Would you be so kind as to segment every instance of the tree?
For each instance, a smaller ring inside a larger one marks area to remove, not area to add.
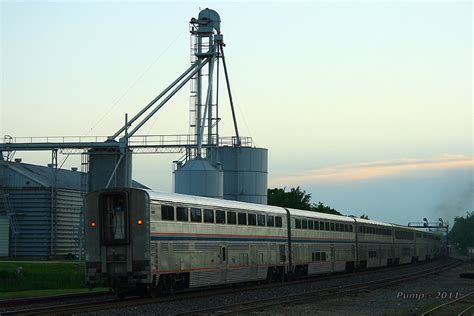
[[[268,189],[268,205],[278,206],[311,211],[333,214],[342,215],[337,211],[329,206],[325,206],[322,202],[318,202],[318,204],[311,204],[311,194],[302,189],[298,186],[298,187],[289,189],[291,190],[286,192],[286,188],[280,188]]]
[[[313,204],[311,208],[311,211],[319,212],[324,213],[338,215],[342,215],[338,211],[328,206],[325,206],[322,202],[318,202],[318,204]]]
[[[467,247],[474,247],[474,212],[467,212],[466,217],[456,217],[454,221],[455,222],[452,228],[449,233],[450,244],[456,244],[462,254],[467,254]]]
[[[291,188],[289,192],[286,192],[286,188],[280,188],[268,189],[268,205],[272,205],[277,206],[286,207],[304,210],[311,210],[311,204],[310,202],[311,198],[311,194],[308,194],[298,186],[297,188]]]

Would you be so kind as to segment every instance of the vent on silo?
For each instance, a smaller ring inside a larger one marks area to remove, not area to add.
[[[75,172],[79,170],[78,169],[77,167],[72,167],[71,170]]]
[[[13,160],[17,163],[21,163],[22,161],[22,159],[20,158],[16,158]]]

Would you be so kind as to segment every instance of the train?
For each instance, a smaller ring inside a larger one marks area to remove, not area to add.
[[[104,286],[110,287],[120,296],[133,292],[146,293],[153,296],[175,291],[257,281],[284,281],[292,278],[406,264],[435,259],[443,255],[443,243],[439,235],[402,226],[364,219],[265,205],[131,188],[116,188],[90,192],[85,199],[85,233],[84,237],[86,280],[89,287]]]

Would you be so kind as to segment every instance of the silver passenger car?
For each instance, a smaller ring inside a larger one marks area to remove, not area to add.
[[[263,205],[177,194],[163,193],[139,189],[124,188],[97,191],[86,195],[85,224],[86,275],[88,284],[92,287],[104,283],[112,288],[119,294],[138,290],[152,294],[190,288],[205,287],[251,281],[265,280],[270,281],[287,279],[291,277],[386,266],[394,264],[414,262],[416,249],[426,261],[440,254],[439,238],[427,238],[432,242],[416,248],[415,240],[415,230],[384,223],[348,217]],[[406,239],[410,233],[414,239]]]

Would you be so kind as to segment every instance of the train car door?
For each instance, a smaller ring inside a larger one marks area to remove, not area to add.
[[[335,265],[335,255],[334,246],[331,246],[330,248],[331,264],[331,271],[334,271]]]
[[[253,278],[257,278],[258,272],[258,265],[257,250],[257,246],[255,245],[250,245],[250,260],[249,265],[250,263],[249,272],[249,277],[253,279]]]
[[[220,261],[221,281],[223,283],[225,283],[227,279],[227,273],[228,253],[228,249],[227,245],[220,245],[220,254],[219,252]]]
[[[379,258],[378,266],[382,266],[383,264],[382,265],[382,260],[384,256],[383,253],[383,249],[382,245],[379,245],[378,254],[378,260]]]

